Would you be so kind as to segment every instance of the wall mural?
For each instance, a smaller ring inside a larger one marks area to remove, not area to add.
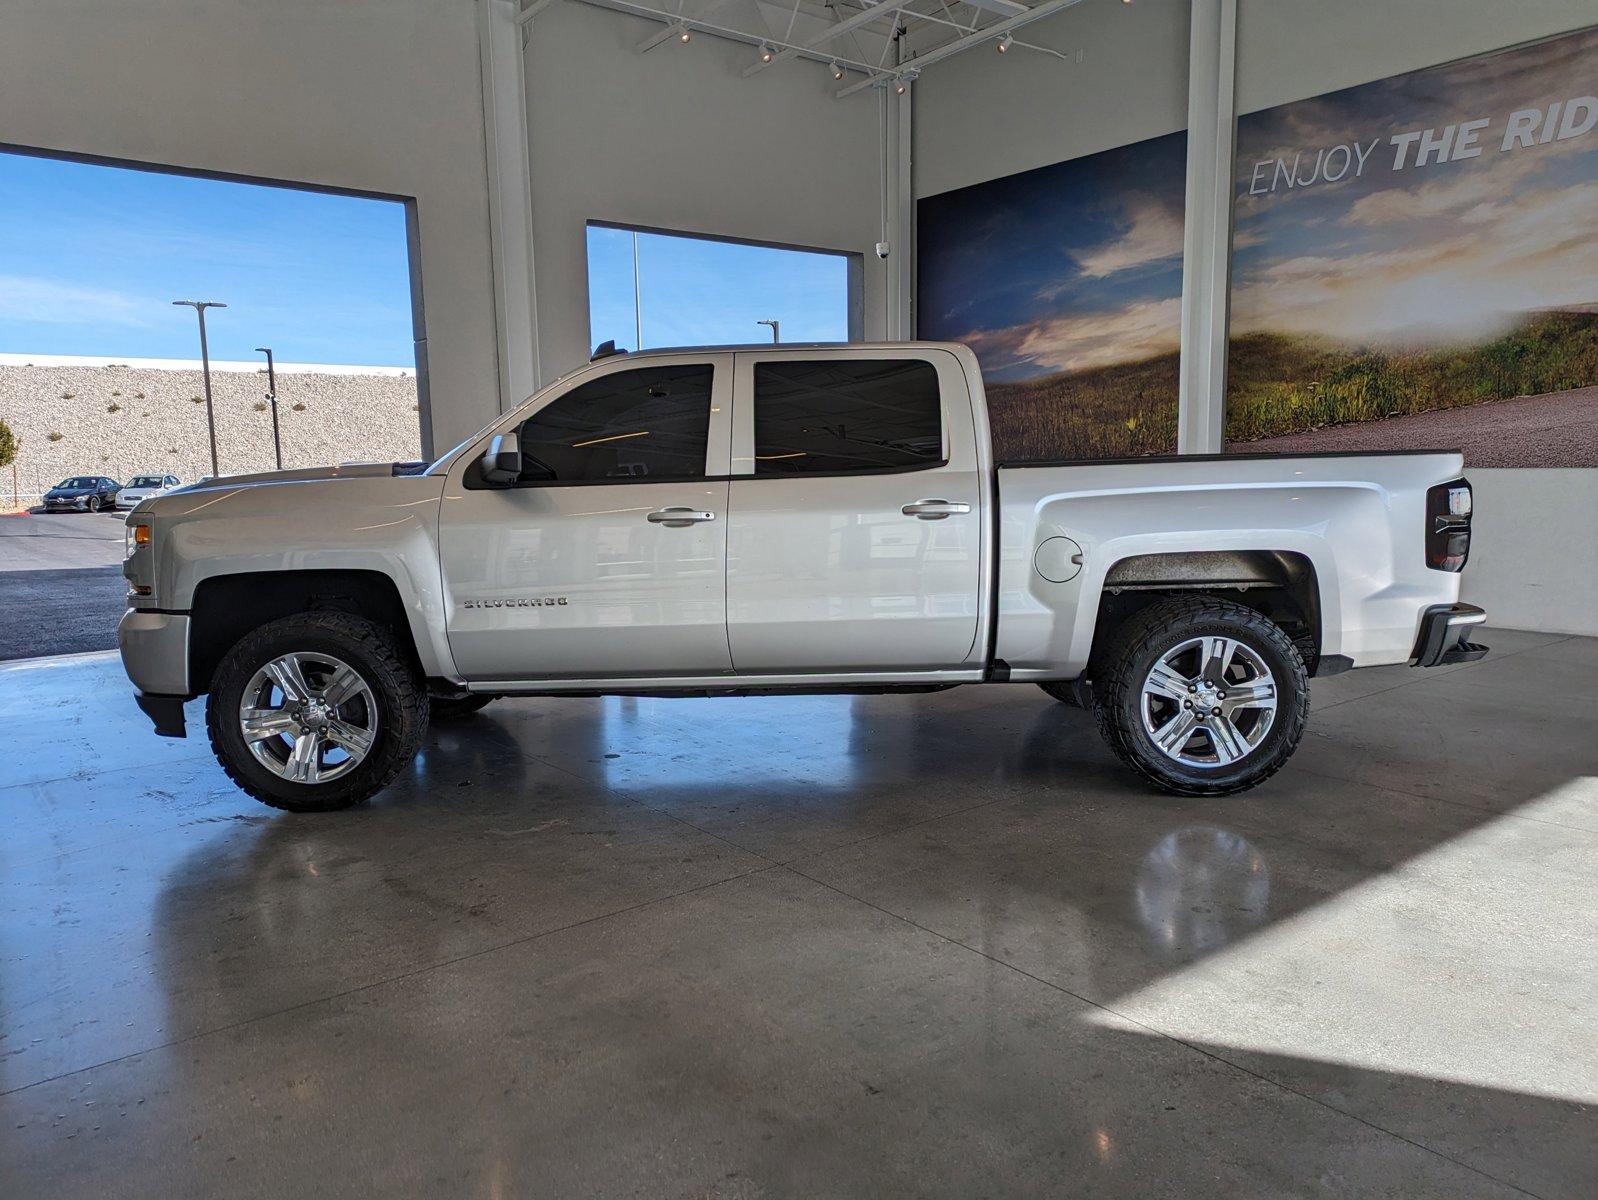
[[[1229,450],[1294,452],[1462,447],[1469,465],[1485,467],[1598,466],[1598,96],[1598,28],[1399,76],[1244,116],[1238,123],[1232,315],[1226,430]]]
[[[1001,460],[1114,457],[1175,452],[1186,134],[1176,133],[926,198],[917,205],[919,337],[967,342],[984,365],[996,451]]]

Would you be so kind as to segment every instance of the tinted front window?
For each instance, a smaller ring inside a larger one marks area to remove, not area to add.
[[[832,472],[865,472],[931,466],[942,461],[942,435],[937,372],[931,364],[920,360],[804,359],[756,364],[754,417],[756,475]]]
[[[162,486],[162,482],[158,477],[140,476],[131,480],[128,486],[133,488],[156,487]]]
[[[91,478],[79,477],[64,480],[56,486],[60,489],[88,489],[96,486],[96,481]]]
[[[613,373],[578,387],[523,423],[520,429],[524,481],[579,482],[583,481],[696,479],[704,477],[713,369],[708,363],[644,368]]]

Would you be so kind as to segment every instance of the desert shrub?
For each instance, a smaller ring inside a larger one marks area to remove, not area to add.
[[[265,401],[256,401],[252,406],[253,410],[257,412],[263,412],[268,410],[268,403]]]
[[[61,398],[64,400],[72,400],[76,398],[76,394],[71,392],[63,392]]]
[[[203,396],[198,395],[189,397],[192,404],[204,404],[205,400]]]
[[[57,431],[49,431],[46,436],[48,441],[53,443],[62,441],[64,436],[64,435]]]
[[[107,412],[113,414],[121,411],[122,406],[114,401],[107,405]]]
[[[302,402],[297,401],[291,406],[294,412],[299,412],[306,411],[307,406]]]

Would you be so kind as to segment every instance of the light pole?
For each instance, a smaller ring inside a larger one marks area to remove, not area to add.
[[[757,324],[765,325],[771,327],[772,339],[772,343],[777,345],[780,341],[780,320],[771,319],[757,320]]]
[[[195,308],[198,315],[205,400],[207,412],[213,478],[220,474],[218,461],[206,333],[205,309],[209,307],[223,308],[227,307],[226,303],[210,301],[174,300],[174,306],[189,306]]]
[[[255,351],[265,354],[267,360],[268,388],[266,396],[271,409],[276,467],[279,471],[283,469],[279,429],[277,402],[273,356],[271,347],[257,347]]]

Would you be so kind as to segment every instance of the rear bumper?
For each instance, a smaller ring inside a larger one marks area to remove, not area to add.
[[[1422,615],[1419,632],[1410,660],[1411,666],[1426,667],[1475,661],[1488,654],[1488,647],[1470,642],[1466,638],[1471,629],[1486,622],[1487,613],[1477,606],[1461,603],[1430,606]]]

